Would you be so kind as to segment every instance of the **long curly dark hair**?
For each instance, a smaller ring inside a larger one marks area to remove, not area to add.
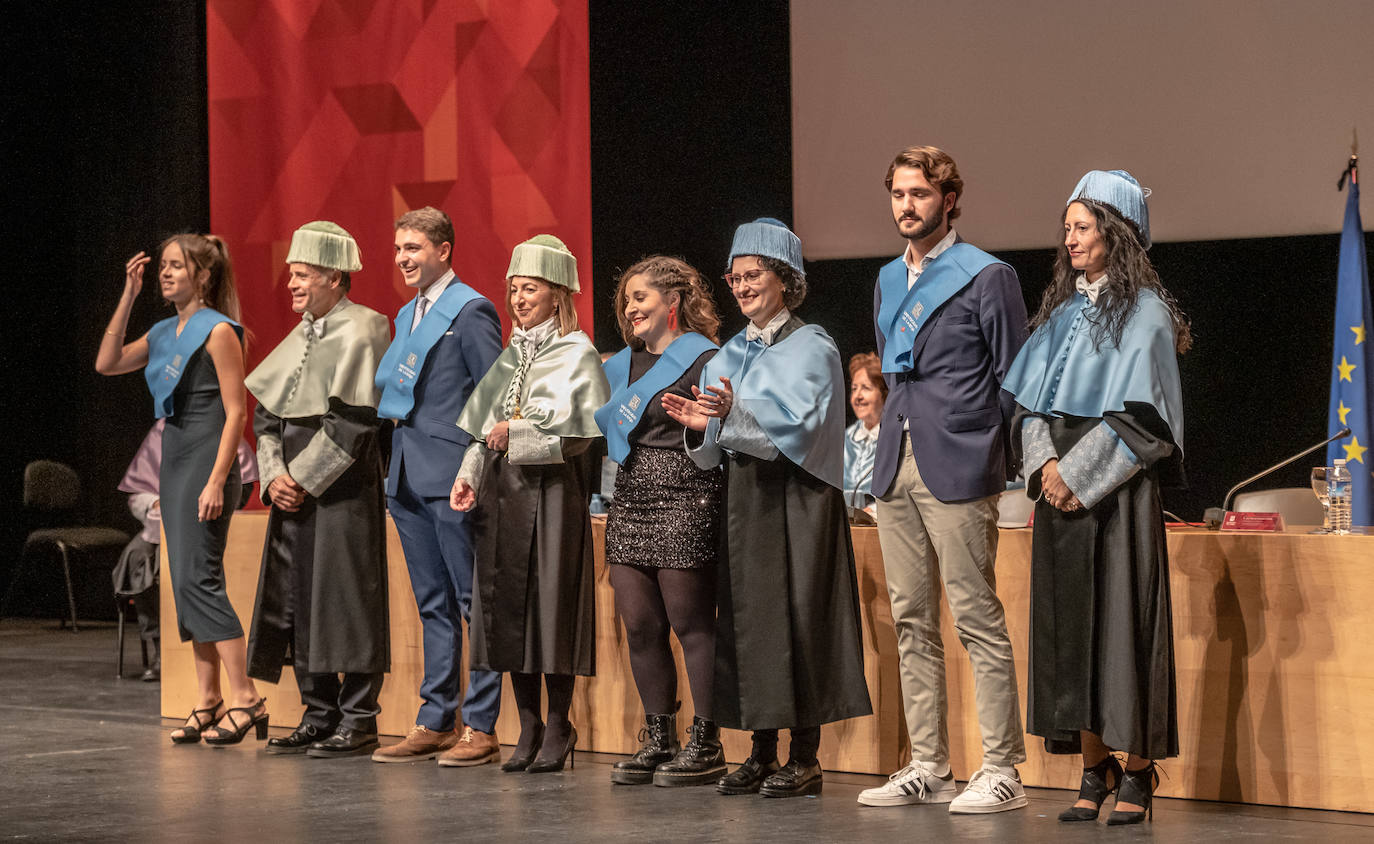
[[[1109,340],[1113,346],[1119,344],[1126,324],[1135,309],[1140,290],[1152,290],[1168,309],[1174,329],[1176,351],[1181,355],[1191,348],[1192,338],[1189,322],[1174,298],[1163,285],[1148,257],[1139,230],[1111,206],[1081,197],[1066,207],[1061,217],[1059,244],[1057,248],[1052,282],[1045,292],[1038,310],[1031,320],[1032,330],[1047,323],[1056,310],[1076,295],[1075,281],[1081,272],[1072,267],[1063,234],[1068,208],[1075,203],[1083,206],[1094,216],[1098,231],[1103,238],[1107,253],[1106,282],[1098,298],[1091,336],[1096,349]]]
[[[681,259],[662,255],[653,255],[642,259],[623,272],[619,278],[613,301],[618,324],[625,342],[636,351],[645,349],[645,343],[634,334],[633,326],[625,314],[627,299],[626,287],[630,279],[643,274],[650,285],[661,294],[677,293],[679,297],[677,317],[680,327],[684,330],[698,333],[716,343],[720,320],[716,311],[714,300],[701,273]]]

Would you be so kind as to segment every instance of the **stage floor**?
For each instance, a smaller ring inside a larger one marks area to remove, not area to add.
[[[608,780],[612,754],[578,754],[576,770],[550,775],[502,774],[494,764],[472,769],[442,769],[431,763],[378,765],[365,758],[330,760],[265,756],[254,741],[223,750],[203,746],[173,747],[165,736],[175,723],[158,718],[158,685],[114,678],[114,629],[96,624],[76,634],[58,630],[53,622],[6,619],[0,627],[0,747],[4,784],[0,794],[0,838],[77,841],[339,841],[362,840],[688,841],[987,840],[1023,842],[1094,840],[1119,833],[1098,825],[1060,825],[1054,815],[1070,801],[1069,792],[1029,788],[1029,808],[992,816],[950,816],[941,807],[865,808],[854,803],[859,790],[882,781],[880,777],[827,774],[822,798],[787,800],[719,796],[710,788],[613,787]],[[1232,839],[1374,841],[1374,815],[1162,799],[1157,801],[1152,840],[1185,841]],[[131,672],[138,660],[136,642],[127,655]]]

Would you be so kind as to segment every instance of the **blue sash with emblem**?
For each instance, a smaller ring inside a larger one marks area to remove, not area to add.
[[[415,381],[422,370],[428,353],[449,328],[453,321],[468,303],[483,296],[455,277],[425,314],[414,332],[409,331],[417,301],[413,299],[400,310],[395,321],[395,336],[378,366],[375,383],[381,394],[378,410],[379,418],[403,420],[409,416],[414,406]]]
[[[647,404],[654,396],[677,381],[699,356],[708,350],[717,348],[716,344],[700,334],[688,332],[674,340],[651,368],[632,384],[628,380],[631,358],[631,349],[627,347],[607,361],[603,367],[613,391],[608,402],[594,413],[597,424],[606,438],[610,458],[617,463],[624,463],[629,453],[629,437],[641,420]]]
[[[909,371],[914,364],[913,348],[918,334],[937,310],[949,299],[967,286],[976,275],[991,264],[1000,263],[996,258],[967,243],[959,242],[951,246],[937,257],[922,273],[916,283],[908,290],[907,285],[908,271],[904,260],[900,257],[880,269],[878,282],[881,293],[881,301],[877,323],[885,338],[882,365],[883,373],[899,373]]]
[[[189,358],[205,343],[214,327],[222,322],[228,322],[242,339],[243,329],[237,322],[211,308],[201,308],[189,317],[180,334],[176,333],[177,316],[169,317],[156,323],[148,332],[149,360],[143,372],[153,398],[156,418],[165,418],[173,415],[173,394],[180,381]]]

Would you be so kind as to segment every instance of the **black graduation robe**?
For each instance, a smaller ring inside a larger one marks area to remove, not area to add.
[[[1105,421],[1139,459],[1142,469],[1088,510],[1064,513],[1041,498],[1036,502],[1032,548],[1031,638],[1027,730],[1043,738],[1050,753],[1081,753],[1079,730],[1098,734],[1108,747],[1156,760],[1179,754],[1168,558],[1160,492],[1161,485],[1177,486],[1183,483],[1181,458],[1166,425],[1152,406],[1128,401],[1124,412],[1107,413]],[[1056,452],[1062,456],[1104,418],[1050,416],[1048,420]],[[1028,481],[1028,494],[1039,499],[1042,479],[1037,470]],[[1011,430],[1019,432],[1028,411],[1020,406]],[[1011,437],[1020,460],[1021,436]]]
[[[320,431],[353,461],[319,496],[308,495],[297,513],[271,509],[248,649],[248,674],[255,678],[277,683],[283,665],[292,663],[297,671],[313,673],[377,673],[389,670],[389,632],[383,470],[379,444],[380,424],[374,408],[351,406],[331,397],[327,414],[315,417],[282,420],[259,405],[255,412],[254,431],[259,440],[275,435],[280,441],[283,461],[288,464],[300,455]],[[262,498],[270,506],[265,489],[272,479],[264,476]]]

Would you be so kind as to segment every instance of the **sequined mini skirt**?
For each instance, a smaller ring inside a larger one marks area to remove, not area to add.
[[[699,568],[714,564],[716,560],[721,514],[722,475],[719,469],[701,470],[683,451],[635,446],[617,472],[614,495],[607,518],[605,542],[607,563],[614,564],[684,569]]]

